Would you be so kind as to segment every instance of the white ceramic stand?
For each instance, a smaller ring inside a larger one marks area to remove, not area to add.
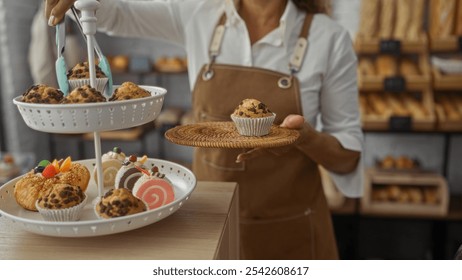
[[[96,33],[96,23],[97,19],[95,15],[96,11],[99,7],[99,2],[95,0],[79,0],[75,2],[75,7],[81,11],[82,13],[80,20],[82,24],[83,31],[87,38],[88,65],[90,72],[90,84],[95,89],[96,85],[95,54],[94,53],[94,36]],[[98,199],[103,196],[104,192],[101,152],[101,142],[100,135],[99,131],[95,131],[94,134],[95,159],[96,163],[97,175]]]

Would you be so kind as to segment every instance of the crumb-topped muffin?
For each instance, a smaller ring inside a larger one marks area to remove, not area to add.
[[[88,62],[83,62],[76,65],[71,69],[67,72],[67,77],[69,80],[78,79],[89,79],[90,77],[90,72],[88,64]],[[106,76],[99,66],[95,64],[96,79],[97,78],[106,78]]]
[[[264,103],[260,102],[259,100],[253,99],[244,99],[236,108],[233,113],[233,115],[240,117],[256,118],[267,117],[272,116],[273,114]]]
[[[126,100],[139,98],[148,97],[152,94],[148,91],[131,82],[124,82],[120,87],[115,90],[113,94],[109,99],[109,101]]]
[[[80,187],[68,184],[55,184],[44,192],[38,199],[35,204],[37,209],[44,219],[48,221],[75,221],[79,219],[86,202],[87,197]]]
[[[83,85],[85,86],[75,88],[75,89],[70,92],[68,96],[67,96],[63,99],[62,103],[87,103],[106,102],[106,98],[103,96],[101,92],[93,88],[89,85]]]
[[[276,116],[265,104],[255,99],[245,99],[236,107],[234,111],[231,115],[231,118],[234,122],[239,133],[244,136],[263,136],[269,134],[272,125]]]
[[[118,189],[114,189],[109,191],[103,196],[101,200],[96,206],[96,212],[100,217],[108,219],[109,218],[121,217],[123,216],[130,215],[146,211],[147,208],[144,202],[134,196],[133,195],[130,190],[123,188]]]
[[[33,103],[56,104],[61,103],[65,95],[58,89],[42,84],[38,84],[29,88],[22,96],[21,100],[22,102]]]

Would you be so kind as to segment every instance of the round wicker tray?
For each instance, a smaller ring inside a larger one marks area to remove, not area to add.
[[[269,134],[261,137],[255,137],[243,136],[239,134],[233,122],[204,122],[202,123],[192,124],[177,126],[168,130],[165,134],[166,139],[173,143],[187,146],[211,148],[270,148],[283,146],[292,144],[299,138],[299,132],[296,130],[288,129],[273,125]]]

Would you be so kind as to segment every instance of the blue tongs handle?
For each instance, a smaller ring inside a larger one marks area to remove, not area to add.
[[[62,22],[56,25],[56,35],[57,55],[57,59],[55,64],[58,84],[60,89],[66,97],[69,92],[69,86],[67,76],[67,66],[63,55],[65,48],[65,21],[63,20]]]

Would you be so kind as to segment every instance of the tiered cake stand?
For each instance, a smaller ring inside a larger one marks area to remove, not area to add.
[[[94,210],[95,204],[104,193],[101,156],[101,145],[100,132],[128,128],[141,125],[152,121],[157,117],[162,107],[166,90],[160,87],[140,86],[151,93],[151,97],[121,101],[114,101],[101,103],[81,104],[36,104],[20,102],[21,97],[14,98],[13,102],[18,108],[26,124],[33,129],[44,132],[53,133],[94,133],[95,159],[78,161],[89,169],[93,176],[93,170],[96,166],[98,180],[91,178],[87,193],[92,203],[87,203],[81,220],[73,222],[51,222],[43,220],[39,213],[26,210],[18,205],[14,197],[14,186],[20,177],[14,179],[0,187],[0,214],[29,231],[44,235],[68,237],[79,237],[104,235],[128,231],[154,223],[170,215],[180,208],[189,197],[196,185],[196,178],[190,170],[180,165],[168,161],[150,158],[144,163],[149,169],[154,165],[173,182],[175,194],[175,200],[171,203],[155,209],[132,215],[105,220],[98,217]],[[87,46],[90,71],[90,84],[94,87],[96,83],[94,48],[94,36],[96,32],[96,21],[95,12],[100,4],[94,0],[80,0],[75,3],[76,8],[82,11],[81,21],[84,33],[87,37]]]

